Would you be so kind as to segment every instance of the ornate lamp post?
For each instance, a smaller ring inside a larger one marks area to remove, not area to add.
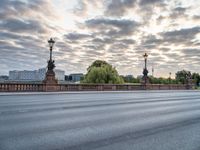
[[[49,45],[50,49],[50,59],[52,62],[52,53],[53,47],[55,43],[55,42],[51,37],[50,40],[48,40]]]
[[[148,75],[147,64],[147,60],[148,54],[146,53],[142,56],[144,57],[145,65],[144,69],[143,70],[143,81],[145,85],[147,84],[148,80]]]
[[[170,71],[169,73],[169,84],[171,84],[171,77],[172,73]]]
[[[154,67],[152,67],[152,77],[154,77]]]
[[[48,41],[50,50],[50,57],[48,61],[48,67],[47,65],[48,71],[47,69],[45,80],[44,79],[43,83],[48,84],[57,84],[58,82],[55,78],[55,73],[53,69],[55,68],[55,63],[54,65],[55,61],[53,60],[52,59],[52,53],[53,47],[55,43],[55,42],[51,37]]]
[[[50,58],[48,62],[48,71],[46,71],[52,74],[55,74],[53,70],[55,68],[55,64],[53,63],[56,61],[52,60],[52,53],[53,47],[55,43],[55,42],[51,37],[50,40],[48,40],[50,51]]]

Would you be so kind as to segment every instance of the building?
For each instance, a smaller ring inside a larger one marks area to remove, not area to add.
[[[9,80],[19,80],[19,71],[15,70],[13,71],[9,71]]]
[[[56,79],[60,81],[64,81],[65,79],[65,71],[59,69],[55,69],[54,71],[55,73]],[[42,68],[38,70],[38,77],[40,81],[44,80],[45,78],[46,73],[47,69],[46,68]]]
[[[46,68],[42,68],[38,70],[38,77],[39,81],[41,81],[45,79],[45,75],[47,70]]]
[[[38,81],[37,75],[37,71],[36,70],[34,71],[27,71],[29,70],[19,71],[15,70],[13,71],[9,71],[9,80],[14,81]]]
[[[55,69],[56,80],[57,79],[60,81],[64,81],[65,79],[65,71],[59,69]]]
[[[3,75],[1,76],[0,77],[0,81],[4,81],[8,80],[8,76],[4,75]]]
[[[13,70],[15,71],[9,71],[9,80],[16,81],[41,81],[45,79],[45,75],[47,70],[46,68],[42,68],[37,70],[31,71],[26,70],[22,71]],[[64,81],[65,79],[65,71],[57,69],[55,69],[56,78],[60,81]]]
[[[80,82],[81,78],[83,78],[84,75],[81,73],[78,73],[74,74],[70,74],[69,77],[69,81],[74,82]]]
[[[29,71],[25,70],[23,71],[19,71],[19,77],[18,75],[19,79],[19,80],[32,81],[37,80],[37,71],[36,70],[34,71]]]

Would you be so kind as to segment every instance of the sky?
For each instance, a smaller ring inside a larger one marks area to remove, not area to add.
[[[49,49],[47,41],[51,37],[55,38],[56,43],[53,50],[53,59],[55,59],[56,68],[65,70],[65,74],[76,73],[86,73],[88,67],[94,60],[104,60],[113,65],[118,70],[119,74],[126,75],[131,74],[135,76],[142,74],[144,63],[143,53],[148,52],[148,65],[149,74],[152,74],[151,70],[154,68],[154,75],[158,77],[168,77],[170,71],[173,75],[178,71],[184,69],[194,72],[200,72],[200,11],[200,0],[0,0],[0,75],[8,75],[9,70],[34,70],[46,67],[49,56]]]

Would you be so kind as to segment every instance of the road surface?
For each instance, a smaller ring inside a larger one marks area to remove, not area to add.
[[[5,94],[1,94],[0,99],[0,150],[200,150],[200,92],[196,91],[139,91],[137,92],[109,92],[67,93],[47,93]]]

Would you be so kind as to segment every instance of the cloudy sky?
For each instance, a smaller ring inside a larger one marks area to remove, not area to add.
[[[142,73],[143,64],[143,55],[146,51],[149,55],[148,60],[148,67],[150,74],[153,66],[156,76],[161,76],[168,77],[169,72],[175,73],[177,71],[183,69],[191,70],[193,72],[200,72],[200,0],[0,0],[0,74],[8,74],[8,70],[32,70],[45,67],[49,56],[47,40],[51,37],[56,38],[56,44],[53,53],[57,68],[65,70],[66,74],[73,73],[86,72],[87,67],[96,59],[105,60],[117,68],[120,74],[132,74],[136,76]]]

